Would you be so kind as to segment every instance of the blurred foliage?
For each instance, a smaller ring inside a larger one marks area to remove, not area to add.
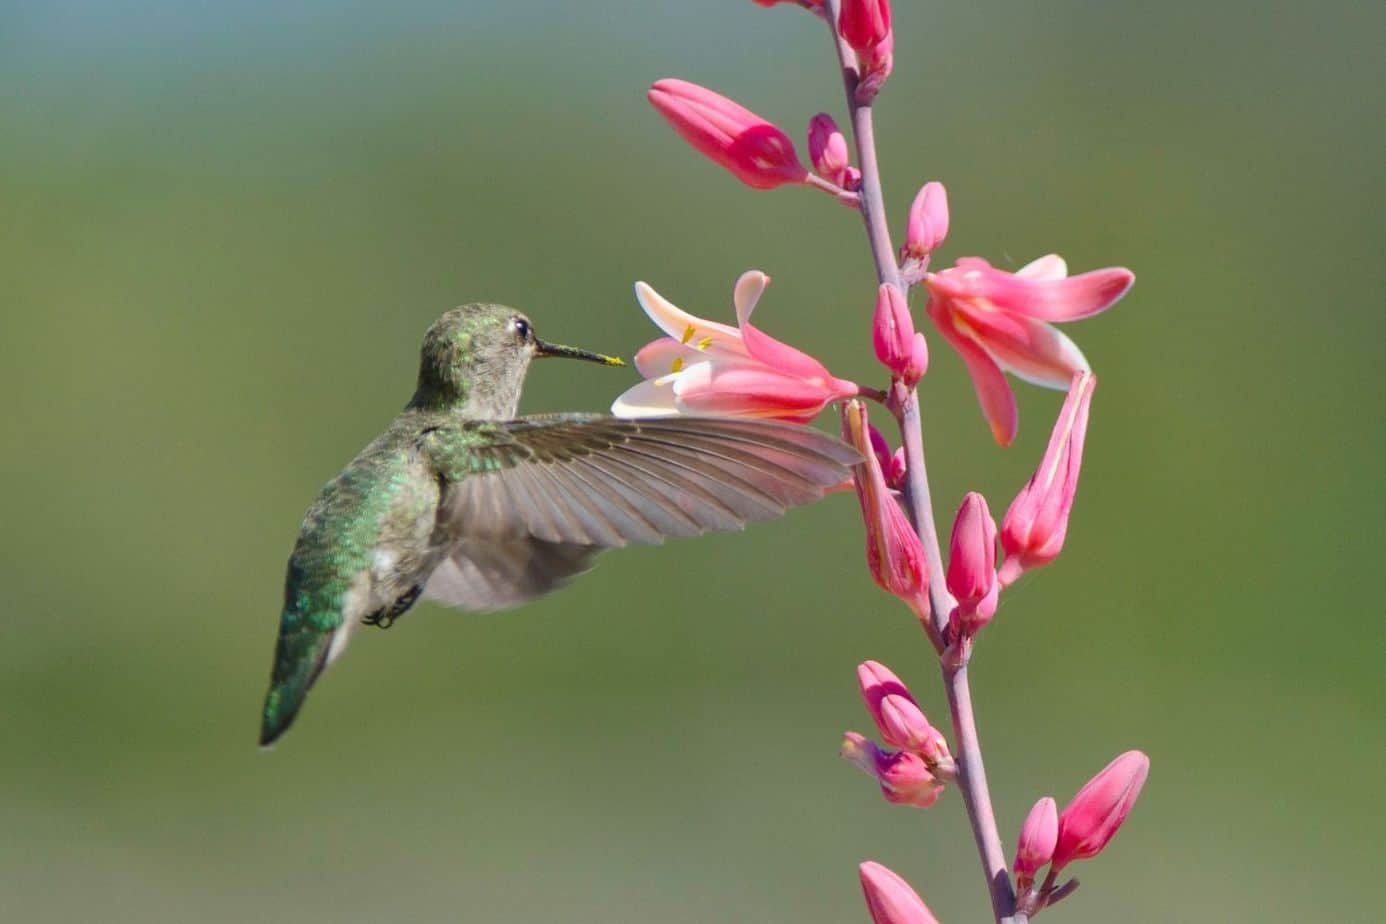
[[[875,377],[865,329],[874,283],[854,216],[809,191],[749,192],[681,146],[643,102],[650,80],[677,74],[725,91],[795,132],[819,109],[842,110],[821,24],[798,11],[741,2],[566,4],[12,0],[0,3],[0,384],[6,394],[0,551],[0,908],[7,920],[216,921],[864,921],[853,867],[870,856],[908,876],[943,920],[982,919],[985,896],[958,799],[921,814],[887,806],[835,752],[841,730],[869,723],[855,696],[853,666],[868,656],[888,661],[942,717],[937,678],[914,627],[865,577],[854,503],[843,496],[743,534],[614,554],[563,594],[509,616],[469,617],[422,605],[389,634],[366,633],[319,687],[297,729],[271,754],[253,747],[288,548],[310,497],[406,400],[420,333],[442,309],[480,297],[521,305],[553,339],[628,354],[653,335],[629,293],[639,277],[700,314],[726,313],[734,276],[753,265],[776,276],[757,318],[847,376]],[[1146,793],[1109,853],[1086,864],[1064,920],[1363,921],[1375,907],[1386,719],[1380,667],[1386,636],[1368,577],[1382,543],[1383,101],[1379,3],[899,3],[897,71],[877,108],[888,195],[898,216],[925,178],[948,183],[954,227],[941,259],[976,253],[1009,267],[1056,249],[1078,270],[1120,262],[1137,271],[1138,287],[1116,310],[1073,331],[1101,374],[1084,482],[1065,556],[1012,591],[981,643],[973,675],[997,808],[1008,842],[1034,797],[1069,795],[1119,750],[1142,746],[1154,760]],[[1002,510],[1041,452],[1059,395],[1024,389],[1021,439],[1005,453],[990,444],[959,362],[935,339],[925,423],[939,508],[978,488]],[[631,378],[605,369],[542,366],[533,374],[527,409],[601,409]]]

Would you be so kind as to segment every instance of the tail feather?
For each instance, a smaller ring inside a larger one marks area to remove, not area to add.
[[[261,746],[270,746],[290,727],[306,699],[309,690],[326,665],[334,631],[321,629],[296,619],[286,613],[281,625],[275,656],[271,684],[264,703],[259,741]]]

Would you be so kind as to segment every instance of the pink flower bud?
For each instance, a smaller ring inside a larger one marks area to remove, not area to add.
[[[648,94],[650,102],[684,139],[697,150],[732,173],[746,185],[759,189],[768,189],[787,183],[807,182],[808,171],[799,161],[792,140],[776,126],[729,99],[696,84],[676,79],[663,79],[654,84]]]
[[[882,698],[879,709],[878,726],[886,742],[907,751],[920,755],[932,770],[938,771],[940,764],[951,771],[953,765],[947,743],[942,734],[930,725],[925,715],[915,702],[907,696],[892,694]]]
[[[958,633],[970,636],[988,622],[996,611],[999,588],[995,569],[996,528],[984,498],[980,493],[971,492],[965,498],[956,515],[950,542],[950,551],[946,580],[949,591],[957,599],[957,606],[949,618]]]
[[[917,194],[908,213],[906,241],[901,253],[902,258],[924,259],[946,238],[949,227],[949,212],[945,187],[941,183],[934,181],[925,184]]]
[[[1058,835],[1058,820],[1055,800],[1051,797],[1044,797],[1035,803],[1021,828],[1013,869],[1019,883],[1031,882],[1038,870],[1048,863],[1053,855]]]
[[[927,576],[922,545],[912,526],[890,493],[877,458],[871,448],[866,410],[861,401],[844,402],[841,413],[843,437],[861,453],[864,461],[854,468],[854,481],[865,524],[867,560],[873,577],[879,586],[907,602],[922,619],[928,613]]]
[[[868,54],[891,35],[891,12],[888,0],[843,0],[838,22],[838,30],[844,41],[860,55]]]
[[[1118,756],[1079,791],[1059,816],[1057,842],[1052,859],[1052,870],[1058,871],[1074,860],[1093,857],[1102,851],[1126,819],[1140,792],[1149,770],[1149,759],[1143,752],[1132,750]]]
[[[868,861],[859,865],[859,875],[866,902],[874,924],[939,924],[920,897],[900,876],[878,863]]]
[[[815,170],[823,177],[840,186],[844,185],[849,164],[849,154],[846,140],[831,116],[819,112],[809,123],[808,142],[810,158]]]
[[[876,780],[886,800],[892,803],[927,808],[935,803],[944,789],[944,782],[933,774],[924,758],[917,754],[903,751],[885,751],[856,732],[846,732],[840,754]]]
[[[1012,502],[1003,520],[1001,540],[1006,556],[1000,574],[1001,584],[1011,584],[1024,570],[1048,564],[1058,555],[1063,545],[1080,472],[1085,434],[1096,377],[1091,372],[1080,372],[1073,377],[1069,392],[1055,425],[1045,454],[1035,474]]]
[[[884,740],[889,744],[920,754],[933,766],[952,759],[947,744],[941,733],[932,727],[903,682],[885,666],[875,661],[866,661],[858,666],[857,673],[862,698]]]
[[[883,283],[879,288],[873,320],[873,345],[877,359],[908,387],[913,387],[927,369],[927,348],[922,337],[916,334],[905,296],[897,286]]]

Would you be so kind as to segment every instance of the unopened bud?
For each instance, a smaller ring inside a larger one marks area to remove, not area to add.
[[[808,143],[810,159],[819,175],[845,189],[846,172],[849,165],[849,157],[847,141],[832,118],[824,113],[819,113],[809,122]]]
[[[760,189],[768,189],[787,183],[807,182],[808,172],[798,159],[793,143],[785,133],[773,124],[729,99],[696,84],[678,79],[663,79],[654,84],[648,94],[650,102],[681,136],[698,151],[731,172],[746,185]]]
[[[867,905],[874,924],[938,924],[937,920],[916,892],[899,876],[881,864],[869,861],[859,865],[859,876]]]
[[[1149,759],[1143,752],[1132,750],[1120,755],[1101,771],[1078,792],[1059,816],[1057,841],[1052,858],[1052,870],[1058,871],[1074,860],[1093,857],[1102,851],[1124,822],[1140,792],[1149,770]]]
[[[965,498],[956,515],[950,541],[950,550],[946,581],[949,590],[958,603],[950,618],[956,634],[971,636],[992,618],[997,608],[999,588],[995,567],[996,547],[996,528],[984,498],[980,493],[970,492]]]
[[[854,482],[865,525],[867,561],[873,577],[879,586],[908,603],[921,618],[928,614],[927,576],[922,545],[912,526],[892,496],[870,442],[866,408],[860,400],[853,400],[842,403],[842,435],[863,457],[863,462],[854,467]]]
[[[946,191],[942,183],[934,181],[925,184],[919,191],[910,208],[908,215],[905,244],[901,251],[902,258],[924,259],[946,238],[949,227],[949,212]]]
[[[879,286],[873,321],[873,347],[878,360],[908,387],[912,388],[927,369],[927,347],[921,335],[916,334],[904,293],[895,285],[883,284]]]
[[[1057,840],[1058,822],[1055,800],[1051,797],[1044,797],[1036,802],[1021,827],[1013,869],[1018,882],[1018,889],[1024,889],[1034,878],[1036,873],[1052,859]]]

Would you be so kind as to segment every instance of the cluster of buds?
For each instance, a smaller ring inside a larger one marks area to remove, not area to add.
[[[896,675],[878,662],[868,661],[859,665],[857,673],[861,695],[884,742],[897,750],[883,749],[857,732],[846,732],[840,754],[878,781],[883,796],[891,803],[927,808],[937,801],[946,783],[957,778],[957,767],[942,734],[930,724],[916,701]]]
[[[1077,887],[1077,879],[1058,884],[1058,875],[1073,861],[1094,857],[1104,849],[1122,825],[1138,797],[1149,770],[1149,759],[1144,753],[1134,750],[1121,754],[1082,787],[1060,814],[1052,797],[1045,797],[1036,802],[1022,826],[1013,865],[1020,910],[1031,915],[1065,897]],[[1050,870],[1041,884],[1036,884],[1037,875],[1047,864]]]

